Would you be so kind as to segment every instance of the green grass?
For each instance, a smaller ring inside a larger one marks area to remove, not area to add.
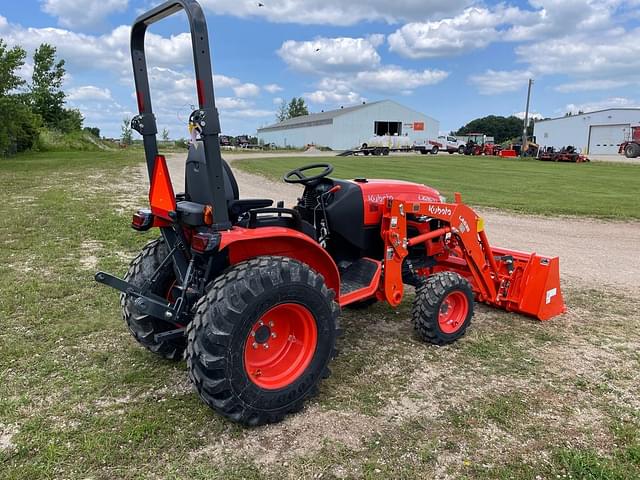
[[[0,204],[0,433],[0,479],[80,478],[107,479],[165,478],[169,479],[428,478],[508,479],[565,478],[606,479],[640,478],[640,419],[635,411],[640,338],[640,299],[621,293],[613,295],[596,289],[565,289],[569,314],[544,323],[478,306],[473,324],[462,341],[445,348],[426,346],[412,334],[410,297],[395,311],[380,303],[364,311],[344,310],[341,320],[344,333],[338,342],[339,355],[331,365],[332,375],[321,384],[320,393],[305,410],[279,425],[247,430],[223,420],[206,407],[190,389],[185,364],[163,361],[134,343],[120,317],[117,293],[92,281],[97,269],[123,274],[129,261],[155,233],[139,234],[128,228],[131,210],[145,203],[146,179],[140,171],[141,151],[134,149],[122,152],[28,154],[0,161],[0,178],[4,199]]]
[[[432,186],[452,200],[454,192],[460,192],[464,201],[472,205],[490,207],[533,214],[575,215],[617,219],[640,219],[640,165],[598,162],[583,164],[556,163],[493,157],[439,156],[423,156],[357,157],[336,157],[326,158],[292,157],[260,159],[249,159],[236,162],[234,166],[253,173],[262,174],[274,179],[280,179],[283,173],[302,165],[318,161],[332,163],[335,167],[334,176],[341,178],[353,178],[358,177],[399,179],[423,183]]]

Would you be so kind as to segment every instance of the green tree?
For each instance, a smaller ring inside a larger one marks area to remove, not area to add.
[[[122,144],[126,145],[130,145],[133,143],[133,139],[132,130],[130,124],[131,123],[129,118],[125,117],[122,122],[121,131],[121,140]]]
[[[101,133],[99,128],[97,127],[84,127],[84,129],[83,130],[89,133],[98,138],[102,137],[101,136]]]
[[[41,125],[41,118],[32,112],[26,95],[16,90],[25,85],[25,81],[16,73],[24,64],[26,53],[21,47],[17,46],[9,49],[4,41],[0,38],[0,155],[4,156],[32,148],[37,139]]]
[[[287,103],[283,99],[280,104],[276,113],[276,119],[279,123],[288,119],[288,113],[289,111]]]
[[[517,138],[522,135],[523,123],[524,121],[514,116],[505,117],[501,116],[490,115],[482,118],[475,119],[459,129],[455,135],[463,135],[471,133],[482,133],[494,137],[496,143],[501,143],[513,138]]]
[[[293,97],[289,103],[288,106],[287,118],[289,119],[301,116],[309,115],[309,111],[303,98],[301,97],[297,98]]]
[[[61,131],[66,133],[78,131],[82,130],[84,118],[81,112],[77,109],[63,109],[61,116],[57,124],[57,129]]]
[[[0,37],[0,96],[4,97],[11,92],[24,85],[25,81],[16,74],[17,70],[24,65],[26,54],[25,50],[18,46],[8,49],[7,45]]]
[[[56,62],[56,48],[46,43],[36,49],[33,57],[34,63],[34,68],[30,90],[31,100],[34,112],[41,116],[45,125],[50,128],[61,129],[60,124],[64,119],[65,115],[64,110],[65,93],[61,90],[65,71],[64,67],[65,63],[63,59]]]

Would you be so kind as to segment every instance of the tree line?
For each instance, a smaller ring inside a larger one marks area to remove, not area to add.
[[[5,156],[34,148],[37,144],[40,132],[45,129],[68,133],[82,130],[84,118],[79,110],[65,107],[66,95],[62,88],[65,72],[65,61],[56,59],[56,48],[46,43],[40,45],[33,54],[33,72],[29,82],[19,74],[24,67],[28,53],[20,46],[9,48],[6,42],[0,37],[0,155]],[[94,127],[85,129],[99,137],[99,129]]]
[[[489,136],[493,136],[496,143],[502,143],[514,139],[518,139],[522,137],[523,125],[523,120],[515,116],[502,116],[490,115],[485,117],[475,119],[463,126],[459,128],[456,132],[452,132],[453,135],[464,135],[472,133],[478,133],[485,134]],[[530,119],[526,134],[530,136],[533,134],[533,126],[534,120]]]

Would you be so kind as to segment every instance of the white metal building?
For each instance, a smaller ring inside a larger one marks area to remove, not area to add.
[[[584,153],[595,155],[617,154],[619,146],[622,142],[629,138],[631,126],[640,125],[640,108],[612,108],[603,110],[539,121],[534,124],[534,135],[538,144],[542,146],[551,146],[557,148],[570,145],[577,147]]]
[[[420,143],[437,138],[439,130],[439,122],[428,116],[390,100],[385,100],[293,118],[258,129],[257,133],[258,139],[266,144],[272,143],[279,146],[303,147],[310,144],[329,147],[335,150],[345,150],[357,147],[370,140],[374,135],[395,135],[408,137],[410,141]]]

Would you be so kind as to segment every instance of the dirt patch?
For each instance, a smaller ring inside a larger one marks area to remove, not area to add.
[[[17,425],[10,425],[0,424],[0,451],[6,451],[11,450],[15,448],[13,441],[14,436],[20,431]]]
[[[225,440],[216,440],[216,444],[194,451],[191,455],[192,459],[213,454],[236,455],[240,458],[252,458],[256,463],[264,465],[285,464],[301,457],[315,454],[325,446],[336,444],[355,450],[361,448],[364,440],[376,433],[376,418],[347,411],[325,410],[316,405],[311,405],[302,412],[288,417],[281,423],[243,431],[241,437]]]
[[[89,241],[83,241],[80,247],[80,251],[82,255],[79,261],[82,268],[86,270],[95,270],[98,264],[99,258],[97,254],[101,251],[103,247],[102,243],[98,241],[91,240]]]

